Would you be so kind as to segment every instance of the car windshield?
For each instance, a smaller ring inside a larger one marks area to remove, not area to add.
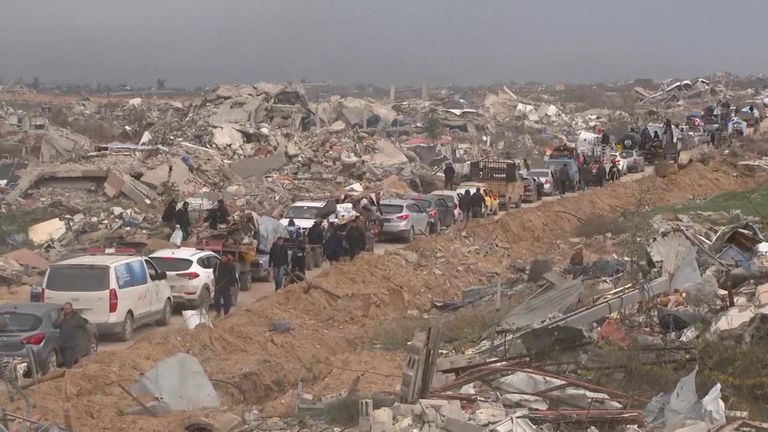
[[[105,266],[85,265],[60,265],[50,267],[45,285],[46,290],[61,292],[95,292],[109,289],[109,267]]]
[[[528,176],[540,178],[549,177],[549,171],[545,170],[532,170],[527,173],[529,175]]]
[[[413,199],[418,205],[424,209],[428,209],[432,207],[432,203],[430,200],[424,199]]]
[[[188,259],[169,257],[150,257],[150,260],[161,270],[167,272],[178,272],[188,270],[193,264],[192,260]]]
[[[631,151],[622,151],[620,154],[621,158],[632,158],[634,155],[635,154]]]
[[[456,200],[456,195],[453,193],[449,194],[445,193],[435,193],[431,195],[433,195],[444,199],[450,203]]]
[[[0,333],[21,333],[33,331],[39,328],[42,323],[42,318],[36,315],[26,313],[6,312],[0,312]]]
[[[398,214],[403,213],[403,208],[405,208],[401,205],[393,204],[382,204],[381,203],[380,208],[383,214]]]
[[[284,218],[303,219],[316,219],[318,213],[320,209],[319,207],[309,206],[291,206],[286,212]]]

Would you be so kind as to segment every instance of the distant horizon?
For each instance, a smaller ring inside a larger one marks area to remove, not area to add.
[[[744,77],[768,73],[768,57],[759,49],[761,40],[768,40],[768,2],[737,0],[725,4],[715,0],[624,0],[620,2],[552,0],[528,1],[390,0],[386,2],[359,0],[232,0],[213,2],[206,0],[59,1],[33,0],[22,2],[5,2],[0,17],[0,78],[12,82],[21,77],[30,82],[35,76],[43,82],[152,86],[158,78],[165,79],[168,87],[190,88],[211,86],[216,83],[294,82],[304,79],[341,85],[372,84],[380,87],[421,85],[470,87],[515,82],[590,84],[632,80],[638,77],[661,81],[677,77],[689,79],[727,70]]]
[[[699,78],[706,78],[720,74],[729,74],[739,79],[759,79],[768,80],[768,74],[742,75],[736,74],[726,71],[719,71],[693,77],[681,77],[661,78],[639,77],[606,81],[580,82],[556,81],[552,82],[534,81],[519,82],[515,81],[509,82],[503,82],[483,83],[470,85],[434,83],[426,82],[427,86],[431,88],[444,88],[448,87],[471,88],[490,86],[507,86],[512,85],[516,87],[538,84],[547,85],[568,85],[573,86],[596,85],[606,85],[618,83],[632,83],[639,81],[651,80],[655,84],[688,80],[692,81]],[[91,90],[97,90],[99,85],[110,88],[110,91],[117,91],[124,86],[132,87],[130,91],[135,89],[140,90],[171,91],[178,90],[193,91],[199,88],[205,89],[220,85],[254,85],[260,82],[281,83],[301,83],[301,80],[268,81],[264,80],[229,82],[213,82],[206,84],[186,86],[176,86],[166,80],[165,88],[161,90],[156,89],[157,80],[151,84],[128,82],[113,83],[105,82],[47,82],[40,79],[39,83],[43,89],[54,89],[58,87],[87,87]],[[372,86],[385,90],[392,86],[406,88],[418,88],[423,83],[399,84],[385,84],[354,82],[347,83],[337,82],[324,82],[313,80],[302,80],[308,84],[324,84],[330,86],[346,87],[363,86]],[[20,78],[9,80],[0,77],[0,85],[9,86],[17,84],[20,79],[25,86],[30,87],[36,77],[30,79]]]

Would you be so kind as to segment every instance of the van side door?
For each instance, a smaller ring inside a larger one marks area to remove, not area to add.
[[[170,287],[162,276],[163,272],[159,270],[155,264],[150,259],[146,258],[144,260],[149,276],[149,282],[150,312],[153,314],[161,313],[165,304],[166,299],[170,296]]]
[[[117,265],[114,269],[116,279],[118,287],[118,312],[121,317],[129,310],[133,311],[136,324],[146,320],[150,310],[151,299],[149,293],[149,279],[143,259],[138,258],[128,262]]]

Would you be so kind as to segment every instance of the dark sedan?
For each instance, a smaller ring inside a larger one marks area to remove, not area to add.
[[[53,326],[59,315],[61,305],[41,303],[0,304],[0,357],[4,362],[18,360],[17,364],[25,366],[18,372],[25,378],[30,378],[32,374],[32,369],[29,363],[31,355],[39,375],[44,375],[61,365],[61,356],[59,350],[59,330]],[[88,334],[84,334],[78,349],[79,358],[91,354],[97,350],[98,344],[94,327],[90,324]]]
[[[446,199],[438,196],[414,194],[407,194],[406,198],[414,201],[427,212],[429,219],[429,225],[430,233],[439,233],[442,228],[450,227],[454,221],[453,207],[448,203]]]

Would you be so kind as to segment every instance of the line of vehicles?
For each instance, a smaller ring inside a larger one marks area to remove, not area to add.
[[[342,206],[332,201],[300,201],[290,207],[281,223],[270,218],[259,219],[260,238],[257,244],[242,245],[231,242],[226,234],[202,240],[194,247],[158,250],[145,256],[135,244],[105,248],[87,249],[85,253],[52,263],[39,287],[32,289],[31,303],[0,306],[0,358],[24,359],[27,365],[19,373],[27,377],[33,368],[39,374],[48,373],[62,363],[58,349],[58,331],[52,327],[63,303],[70,302],[89,323],[90,335],[78,350],[83,357],[98,351],[98,336],[111,336],[121,341],[130,341],[136,328],[143,325],[169,326],[174,308],[206,309],[212,301],[215,270],[223,254],[232,254],[241,266],[240,287],[232,293],[235,305],[238,291],[250,289],[251,277],[270,277],[266,263],[271,239],[287,236],[286,225],[291,221],[302,229],[308,229],[318,219],[345,225],[351,208],[348,202]],[[428,194],[406,194],[402,198],[373,200],[377,214],[374,232],[379,239],[400,239],[409,242],[419,235],[435,234],[462,219],[458,196],[468,190],[473,194],[479,187],[485,198],[485,217],[555,193],[556,171],[552,165],[522,174],[514,161],[483,160],[471,163],[469,172],[455,190],[438,190]],[[313,256],[306,261],[319,266],[323,260]],[[636,166],[629,162],[626,169]],[[33,359],[35,368],[28,367]]]

